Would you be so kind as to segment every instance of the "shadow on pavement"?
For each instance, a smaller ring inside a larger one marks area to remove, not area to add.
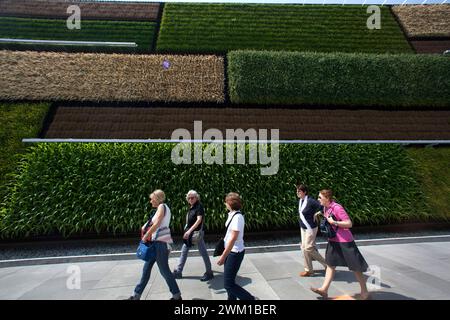
[[[214,272],[214,278],[208,282],[209,288],[215,290],[223,290],[224,293],[225,291],[224,286],[224,282],[223,273]],[[251,278],[243,277],[238,275],[236,278],[236,283],[243,287],[253,282]]]
[[[354,283],[357,282],[354,272],[350,271],[347,271],[337,270],[333,281],[338,281],[350,283]],[[384,288],[390,288],[392,287],[387,284],[381,282],[381,281],[377,284]],[[373,283],[373,280],[379,280],[379,279],[374,277],[373,279],[372,277],[372,281],[368,281],[368,286],[369,284],[369,283]],[[365,277],[368,278],[368,276]]]
[[[415,298],[404,296],[404,295],[392,292],[378,291],[374,291],[370,293],[371,297],[371,300],[416,300]]]

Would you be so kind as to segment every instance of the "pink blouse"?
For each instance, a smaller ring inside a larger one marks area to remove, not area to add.
[[[339,204],[333,201],[327,209],[326,207],[325,216],[327,217],[332,214],[334,215],[335,219],[335,220],[339,221],[350,220],[350,219],[344,208]],[[336,237],[328,239],[330,240],[328,241],[339,242],[351,242],[354,240],[353,236],[351,232],[348,228],[345,229],[341,227],[337,227],[333,226],[333,227],[336,231],[336,228],[337,228],[337,232]]]

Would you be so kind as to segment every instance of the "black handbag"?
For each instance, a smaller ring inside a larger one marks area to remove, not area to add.
[[[336,237],[336,236],[338,228],[337,226],[335,230],[330,223],[329,223],[324,214],[324,219],[322,219],[319,228],[322,235],[328,238],[332,238]],[[331,217],[335,220],[336,220],[334,215],[331,212]]]
[[[213,257],[220,256],[222,255],[225,249],[224,238],[222,237],[216,244],[215,249],[213,255]],[[233,216],[228,224],[227,223],[226,230],[227,230],[233,219],[236,214],[241,214],[240,210],[239,212],[238,210]]]
[[[221,256],[225,249],[224,240],[223,236],[217,243],[215,247],[214,254],[213,252],[213,257],[220,256]]]

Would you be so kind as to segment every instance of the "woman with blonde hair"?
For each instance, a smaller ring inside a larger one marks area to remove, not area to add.
[[[355,244],[353,236],[349,229],[352,227],[352,222],[349,217],[344,208],[333,200],[333,195],[332,190],[326,189],[319,192],[319,202],[324,208],[324,217],[335,231],[337,236],[328,239],[328,244],[326,250],[326,264],[327,264],[325,280],[320,288],[315,288],[311,287],[311,290],[326,299],[328,298],[328,290],[336,272],[336,266],[341,266],[348,267],[355,275],[361,287],[361,292],[359,296],[360,300],[366,300],[370,297],[367,289],[366,282],[363,272],[367,271],[368,267],[367,263]]]
[[[169,226],[171,217],[171,212],[169,207],[164,203],[165,199],[165,193],[161,190],[156,190],[149,195],[149,200],[153,208],[157,208],[156,212],[142,228],[142,241],[145,242],[152,241],[156,247],[156,256],[145,262],[143,269],[141,280],[136,287],[133,294],[128,300],[140,300],[142,294],[150,278],[152,267],[156,261],[160,272],[167,284],[172,294],[171,300],[182,300],[180,291],[175,279],[169,267],[168,261],[169,259],[170,244],[173,243]]]

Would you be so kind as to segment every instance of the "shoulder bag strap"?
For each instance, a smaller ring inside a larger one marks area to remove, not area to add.
[[[228,229],[228,228],[231,223],[233,219],[237,214],[241,214],[240,210],[239,212],[238,210],[232,217],[229,223],[227,224],[226,229],[227,231]]]
[[[156,231],[154,240],[155,242],[157,238],[161,229],[161,227],[158,227],[157,231]],[[167,205],[163,204],[163,209],[164,207],[163,212],[163,217],[165,217],[166,211],[166,206]]]

